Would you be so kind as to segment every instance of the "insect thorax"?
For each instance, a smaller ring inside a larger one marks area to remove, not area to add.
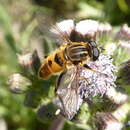
[[[92,55],[91,50],[91,48],[89,44],[82,42],[73,42],[73,43],[69,45],[65,48],[65,53],[64,51],[65,55],[65,58],[75,64],[79,64],[77,63],[90,59],[91,55]]]

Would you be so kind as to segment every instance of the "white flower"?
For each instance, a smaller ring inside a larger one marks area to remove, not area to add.
[[[76,24],[76,26],[75,30],[83,35],[89,35],[90,37],[94,37],[98,29],[99,23],[97,21],[93,20],[82,20],[84,21],[80,21],[80,22]]]
[[[120,29],[117,35],[120,40],[121,38],[125,40],[130,40],[130,26],[129,28],[127,24],[124,24]]]
[[[80,88],[79,92],[83,98],[87,98],[91,99],[91,97],[93,97],[97,95],[101,95],[101,96],[105,94],[110,87],[116,87],[115,83],[114,83],[116,79],[116,75],[115,77],[114,72],[116,72],[117,71],[115,66],[112,63],[112,59],[110,58],[111,57],[103,54],[100,54],[99,59],[96,61],[95,62],[93,61],[88,62],[87,65],[93,70],[95,71],[91,71],[90,69],[82,69],[80,77],[86,77],[84,78],[88,79],[86,83],[86,80],[82,80],[78,81],[80,82]]]
[[[101,32],[110,32],[112,30],[112,26],[110,24],[106,23],[105,24],[101,23],[100,23],[98,27],[98,31]]]
[[[96,38],[100,38],[100,35],[96,35],[100,33],[101,34],[105,32],[110,32],[112,29],[111,25],[107,23],[105,24],[100,23],[97,21],[89,19],[81,21],[76,24],[74,24],[74,21],[70,19],[69,20],[65,20],[55,24],[57,25],[55,26],[52,28],[51,27],[51,31],[58,39],[59,37],[63,39],[63,38],[67,38],[73,42],[79,41],[83,42],[81,41],[91,40],[95,40]]]
[[[16,93],[23,93],[28,90],[29,86],[31,86],[31,81],[25,77],[18,73],[15,73],[11,75],[8,80],[8,84],[11,91],[11,92]]]

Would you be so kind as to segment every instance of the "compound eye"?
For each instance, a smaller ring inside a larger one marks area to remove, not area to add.
[[[99,56],[99,52],[98,48],[93,48],[93,61],[97,60]]]

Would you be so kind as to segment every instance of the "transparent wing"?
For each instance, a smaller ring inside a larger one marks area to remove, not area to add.
[[[70,120],[73,118],[79,109],[79,108],[81,105],[83,100],[80,96],[79,91],[78,93],[79,83],[78,77],[79,78],[77,71],[78,70],[77,67],[74,67],[70,69],[65,72],[62,73],[59,77],[57,83],[56,89],[56,93],[60,101],[61,105],[60,107],[61,107],[62,112],[66,118],[68,118]]]
[[[57,39],[59,39],[59,41],[63,42],[59,44],[64,44],[66,42],[70,42],[69,34],[70,33],[66,31],[68,30],[64,31],[57,25],[54,26],[53,25],[50,31],[52,32],[52,36],[56,38]]]
[[[73,31],[75,27],[74,22],[73,20],[69,19],[68,20],[64,20],[60,22],[56,23],[56,25],[52,26],[53,27],[49,30],[53,33],[51,34],[56,38],[54,39],[58,39],[58,40],[57,44],[60,45],[64,44],[65,43],[71,43],[70,34],[71,36],[72,29]]]
[[[70,35],[72,31],[75,28],[74,21],[70,19],[61,21],[62,22],[58,22],[56,23],[52,22],[51,18],[47,16],[47,19],[43,19],[41,23],[41,19],[39,22],[39,30],[44,37],[47,37],[52,40],[56,42],[57,45],[61,45],[65,43],[67,43],[71,41],[70,39]]]

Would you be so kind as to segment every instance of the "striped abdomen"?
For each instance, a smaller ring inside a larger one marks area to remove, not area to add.
[[[64,53],[63,55],[64,51],[62,49],[58,49],[60,50],[57,50],[49,55],[45,60],[42,65],[39,71],[39,77],[43,79],[46,79],[50,76],[65,69],[66,65],[65,63],[66,61],[64,57]]]

